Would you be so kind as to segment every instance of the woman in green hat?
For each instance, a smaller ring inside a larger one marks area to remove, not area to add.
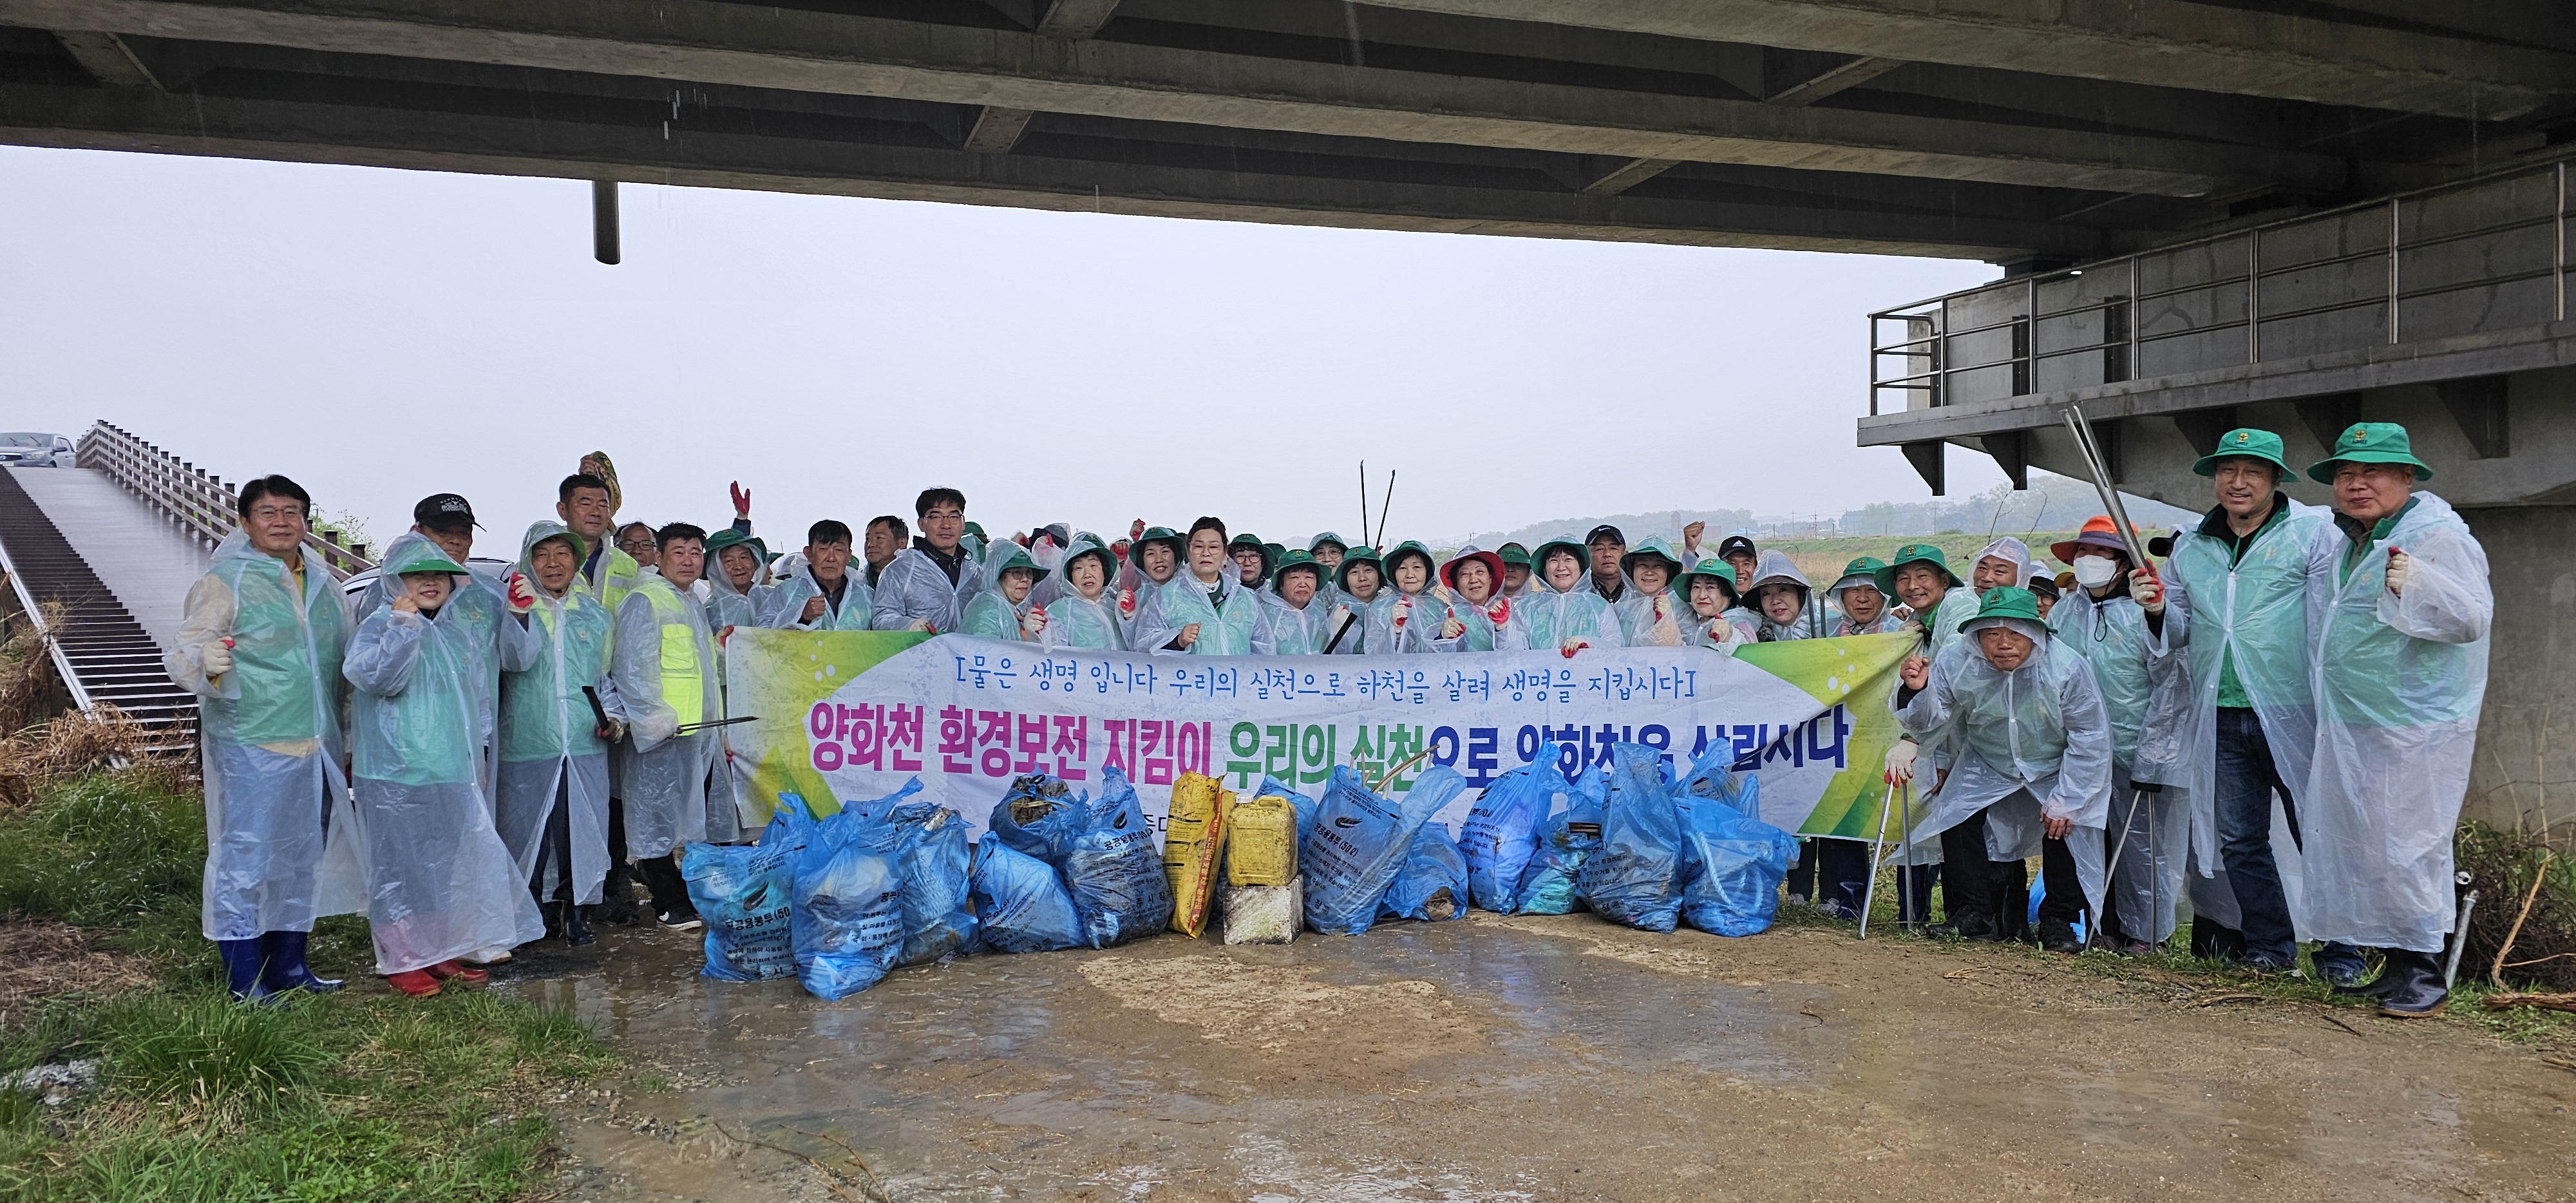
[[[1185,540],[1181,534],[1168,527],[1154,526],[1143,529],[1131,538],[1126,554],[1126,563],[1119,575],[1115,605],[1121,627],[1123,647],[1136,650],[1136,621],[1146,600],[1177,573],[1184,551]]]
[[[1908,629],[1908,625],[1894,614],[1887,594],[1879,584],[1878,577],[1887,564],[1875,558],[1865,556],[1849,560],[1840,577],[1826,590],[1841,617],[1831,628],[1834,637],[1895,633]]]
[[[1591,585],[1587,553],[1582,543],[1569,534],[1543,542],[1533,555],[1538,569],[1530,594],[1514,601],[1516,619],[1524,628],[1524,646],[1538,650],[1552,649],[1569,658],[1588,647],[1615,648],[1625,646],[1624,635],[1612,607]]]
[[[1238,581],[1249,589],[1258,590],[1267,583],[1277,560],[1277,555],[1270,546],[1251,532],[1233,535],[1228,544],[1227,554],[1238,574]]]
[[[1028,549],[1008,540],[991,551],[982,566],[985,587],[970,600],[961,620],[960,634],[988,639],[1040,641],[1049,622],[1046,611],[1034,603],[1031,595],[1036,585],[1048,572],[1037,564]]]
[[[1368,651],[1368,632],[1381,622],[1394,600],[1394,591],[1385,586],[1382,558],[1372,547],[1362,546],[1348,550],[1335,573],[1335,585],[1339,600],[1327,610],[1323,650],[1327,654],[1359,655]]]
[[[1270,588],[1259,593],[1265,605],[1262,630],[1255,638],[1256,650],[1263,655],[1310,655],[1320,653],[1330,635],[1327,629],[1331,608],[1321,600],[1322,570],[1307,551],[1290,549],[1284,553],[1272,575]]]
[[[776,588],[772,582],[765,545],[738,529],[728,528],[711,533],[706,543],[714,569],[708,576],[711,592],[706,604],[710,626],[718,631],[728,627],[764,627],[772,625]],[[865,612],[863,608],[858,629],[866,629]]]
[[[1114,574],[1115,558],[1095,533],[1074,532],[1061,562],[1060,583],[1054,597],[1043,605],[1045,619],[1038,633],[1038,641],[1050,649],[1124,650],[1126,645],[1116,597],[1109,587]]]
[[[1227,553],[1228,539],[1222,520],[1204,516],[1194,523],[1184,543],[1185,565],[1170,580],[1140,599],[1138,613],[1131,631],[1131,649],[1203,655],[1253,655],[1262,604],[1254,591],[1244,586]]]
[[[1536,590],[1535,564],[1528,549],[1518,542],[1507,542],[1496,550],[1502,566],[1502,581],[1501,594],[1517,603]]]
[[[1619,561],[1626,591],[1615,608],[1627,646],[1683,646],[1681,618],[1690,608],[1670,586],[1685,566],[1661,536],[1649,536],[1625,553]]]
[[[389,545],[380,571],[384,579],[399,579],[402,590],[358,625],[342,669],[355,690],[351,711],[356,832],[366,868],[369,919],[379,970],[396,988],[417,996],[437,993],[442,979],[482,979],[458,962],[466,956],[542,939],[545,925],[511,852],[498,835],[479,774],[483,734],[476,711],[475,656],[465,643],[481,635],[440,620],[465,568],[425,538],[406,533]]]
[[[1336,584],[1340,566],[1350,547],[1337,533],[1327,531],[1316,534],[1305,549],[1318,568],[1321,579],[1316,601],[1328,611],[1333,606],[1341,604],[1343,598]]]
[[[1384,560],[1392,595],[1380,621],[1374,621],[1368,633],[1369,654],[1408,654],[1441,653],[1458,650],[1466,625],[1451,613],[1448,601],[1434,588],[1437,564],[1426,545],[1409,540],[1399,544]]]
[[[1890,706],[1905,730],[1923,735],[1950,729],[1960,750],[1948,776],[1926,800],[1911,839],[1941,848],[1948,915],[1934,932],[1974,939],[1997,939],[2012,927],[2003,911],[2029,855],[2042,855],[2047,888],[2040,914],[2040,941],[2050,952],[2080,952],[2072,924],[2084,912],[2099,916],[2104,888],[2104,833],[2110,810],[2112,743],[2109,720],[2087,661],[2055,643],[2027,589],[2000,585],[1988,589],[1975,616],[1962,623],[1964,654],[1906,661]],[[1987,872],[1963,871],[1982,862]]]
[[[1732,566],[1722,558],[1705,557],[1683,574],[1678,589],[1688,601],[1691,617],[1681,625],[1685,645],[1731,652],[1740,645],[1756,641],[1757,631],[1753,614],[1741,608]]]

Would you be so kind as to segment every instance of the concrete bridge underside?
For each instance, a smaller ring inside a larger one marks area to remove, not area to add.
[[[1945,447],[1992,455],[2010,473],[2075,467],[2055,414],[2082,401],[2133,491],[2199,507],[2188,460],[2236,420],[2271,425],[2301,450],[2355,416],[2408,421],[2495,553],[2499,656],[2471,812],[2508,824],[2576,818],[2544,753],[2568,727],[2560,683],[2576,665],[2576,577],[2563,563],[2576,533],[2576,326],[2569,325],[2567,158],[2576,149],[2576,29],[2561,0],[1397,0],[789,0],[0,0],[0,142],[1390,229],[1960,257],[2001,264],[2007,284],[1883,315],[1861,443],[1899,447],[1938,490]]]

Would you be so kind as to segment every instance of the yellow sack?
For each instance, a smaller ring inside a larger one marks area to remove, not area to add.
[[[1227,820],[1227,872],[1230,885],[1285,887],[1298,877],[1297,819],[1291,799],[1269,794],[1236,804]]]
[[[1226,849],[1226,821],[1235,796],[1209,776],[1186,772],[1173,785],[1164,850],[1164,866],[1174,899],[1174,912],[1169,926],[1193,938],[1199,937],[1206,927],[1219,858]]]

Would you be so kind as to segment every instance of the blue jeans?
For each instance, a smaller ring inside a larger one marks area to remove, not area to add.
[[[2214,808],[2221,862],[2240,908],[2245,958],[2271,967],[2288,968],[2297,964],[2296,938],[2271,841],[2271,795],[2278,791],[2294,842],[2301,839],[2295,794],[2279,776],[2257,713],[2249,708],[2222,707],[2216,710]],[[2320,947],[2315,958],[2321,968],[2340,963],[2357,972],[2362,964],[2359,949],[2330,942]]]

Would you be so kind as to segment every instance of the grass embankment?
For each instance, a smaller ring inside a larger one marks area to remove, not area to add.
[[[193,789],[141,776],[93,774],[41,789],[30,805],[0,812],[0,949],[15,946],[68,967],[59,974],[21,963],[0,974],[0,1072],[92,1059],[98,1083],[55,1107],[21,1091],[0,1091],[0,1201],[113,1200],[485,1200],[518,1197],[540,1178],[552,1136],[532,1100],[542,1088],[608,1071],[615,1058],[571,1015],[475,990],[415,1001],[355,981],[351,990],[259,1009],[230,1002],[212,948],[197,935],[198,885],[205,849],[201,804]],[[329,920],[314,939],[317,969],[365,973],[364,924]]]

